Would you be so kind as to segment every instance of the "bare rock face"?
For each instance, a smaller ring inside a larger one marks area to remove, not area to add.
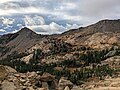
[[[114,36],[112,37],[108,40],[109,45],[110,44],[115,44],[119,42],[117,41],[119,41],[117,37]]]
[[[34,54],[31,54],[29,55],[22,58],[21,57],[21,61],[24,61],[27,65],[29,62],[31,58],[32,60],[33,55]]]
[[[0,65],[0,80],[4,80],[9,73],[15,73],[16,71],[16,70],[8,66],[4,66]]]
[[[59,86],[59,90],[64,90],[65,88],[66,87],[67,90],[68,88],[68,87],[71,89],[73,87],[73,83],[68,80],[66,80],[66,79],[62,77],[59,81],[58,88]],[[66,86],[68,86],[67,88]]]
[[[116,67],[120,67],[120,56],[114,56],[112,57],[111,57],[101,62],[103,64],[108,64],[109,66]]]
[[[74,87],[70,90],[84,90],[78,86],[72,86]]]
[[[10,73],[15,73],[18,72],[14,69],[8,66],[4,66],[7,72]]]
[[[13,82],[10,82],[5,80],[5,81],[2,82],[1,87],[2,90],[16,90],[16,87]]]
[[[67,85],[64,90],[70,90],[70,89]]]
[[[85,41],[85,44],[93,48],[101,48],[102,49],[103,48],[110,47],[110,42],[108,45],[108,40],[109,40],[111,36],[107,35],[110,33],[107,34],[101,33],[96,33],[94,34]]]
[[[41,81],[46,82],[55,80],[55,77],[54,76],[50,74],[45,72],[44,74],[43,72],[43,74],[40,78]]]

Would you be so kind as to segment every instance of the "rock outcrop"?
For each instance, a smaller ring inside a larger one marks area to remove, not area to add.
[[[72,88],[73,87],[73,83],[68,80],[67,80],[63,77],[62,76],[60,80],[59,81],[59,85],[58,83],[59,89],[60,90],[68,90]]]

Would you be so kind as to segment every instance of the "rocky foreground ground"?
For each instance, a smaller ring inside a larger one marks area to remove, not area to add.
[[[41,75],[39,72],[33,72],[21,73],[15,72],[17,71],[11,68],[12,67],[4,66],[0,66],[0,90],[120,90],[120,78],[119,74],[117,77],[106,77],[106,79],[102,80],[94,79],[94,81],[86,82],[86,83],[79,86],[76,86],[71,82],[64,77],[60,77],[62,78],[58,81],[56,80],[54,76],[48,73],[46,73],[46,72]]]
[[[52,75],[48,73],[44,73],[41,75],[40,76],[39,72],[35,72],[21,73],[15,72],[17,71],[7,66],[0,66],[0,81],[1,87],[0,85],[0,90],[68,90],[72,89],[73,90],[78,90],[73,88],[76,88],[73,85],[73,83],[63,77],[58,81],[56,81],[55,77]]]

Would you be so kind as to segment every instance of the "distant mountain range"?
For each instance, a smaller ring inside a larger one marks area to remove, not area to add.
[[[16,51],[20,53],[21,52],[25,52],[27,49],[27,51],[33,48],[38,49],[46,49],[50,48],[49,44],[50,45],[56,43],[62,43],[69,44],[73,47],[70,48],[79,47],[82,45],[84,45],[93,48],[104,48],[107,44],[107,46],[111,46],[112,43],[119,43],[120,36],[119,38],[120,30],[120,20],[103,20],[101,21],[100,21],[95,24],[85,27],[81,27],[77,29],[70,30],[61,34],[51,35],[43,35],[37,34],[28,28],[27,27],[23,28],[19,31],[17,33],[11,34],[2,35],[0,38],[0,46],[4,46],[11,49],[3,55],[2,53],[4,52],[1,52],[1,59],[7,55],[11,54],[12,52]],[[42,43],[46,45],[38,46],[38,45]],[[51,42],[53,39],[54,43]],[[46,40],[47,44],[44,43]],[[59,49],[59,46],[55,46],[58,47]],[[54,48],[54,47],[50,47],[52,48]],[[105,44],[100,44],[103,43]],[[49,49],[48,51],[50,51]],[[37,46],[39,47],[36,47]],[[101,47],[102,46],[104,47]]]

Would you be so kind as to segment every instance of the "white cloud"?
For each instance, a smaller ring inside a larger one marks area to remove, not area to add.
[[[17,3],[13,2],[10,2],[0,5],[4,7],[0,7],[0,13],[1,11],[0,15],[6,15],[21,14],[25,14],[38,13],[42,15],[49,15],[47,14],[54,16],[54,20],[56,16],[56,21],[57,20],[57,16],[58,18],[60,15],[62,21],[63,20],[72,20],[70,19],[79,20],[77,19],[81,16],[72,15],[72,12],[76,10],[77,10],[76,7],[76,2],[71,2],[71,0],[66,1],[66,0],[65,1],[53,0],[35,1],[36,0],[24,0],[26,1],[22,0],[24,1],[18,0],[20,1],[15,2]],[[21,4],[23,4],[26,3],[25,5],[22,6]],[[26,5],[26,8],[25,6]],[[62,17],[63,16],[65,17]]]
[[[79,28],[80,26],[76,24],[70,25],[72,24],[66,24],[66,27],[68,30],[71,29]]]
[[[19,31],[20,30],[14,30],[10,32],[9,30],[7,33],[7,31],[3,34],[14,33],[15,33]]]
[[[62,31],[66,29],[66,28],[61,25],[59,25],[54,22],[51,22],[53,23],[49,23],[51,24],[49,25],[51,30],[56,31]]]
[[[0,32],[6,32],[6,30],[2,29],[0,29]]]
[[[10,9],[0,9],[1,14],[0,12],[0,14],[1,16],[6,15],[11,15],[9,16],[16,14],[27,14],[34,13],[38,13],[40,10],[34,7],[28,7],[26,8],[22,8],[12,9],[14,8]],[[42,10],[41,9],[41,11],[42,11]]]
[[[21,27],[23,25],[21,24],[17,24],[17,26]]]
[[[15,33],[19,31],[17,30],[15,30],[9,33]]]
[[[69,30],[70,29],[78,28],[79,26],[76,24],[70,25],[72,24],[66,24],[66,26],[63,26],[58,24],[54,22],[50,23],[49,25],[45,25],[33,26],[35,25],[31,26],[29,26],[27,27],[38,33],[39,34],[55,34],[59,33],[59,34],[64,32],[65,31]]]
[[[3,3],[11,1],[16,1],[14,0],[0,0],[0,3]]]
[[[2,17],[1,20],[2,18],[2,22],[4,25],[8,25],[13,24],[14,20],[15,19],[6,18]]]
[[[56,24],[58,23],[53,22],[48,25],[41,25],[37,26],[39,25],[35,26],[37,25],[29,26],[27,27],[35,31],[39,34],[49,34],[60,33],[64,31],[65,30],[67,29],[61,25]]]
[[[41,25],[45,24],[45,21],[43,17],[42,16],[34,15],[36,16],[31,16],[25,15],[24,21],[26,26]]]

